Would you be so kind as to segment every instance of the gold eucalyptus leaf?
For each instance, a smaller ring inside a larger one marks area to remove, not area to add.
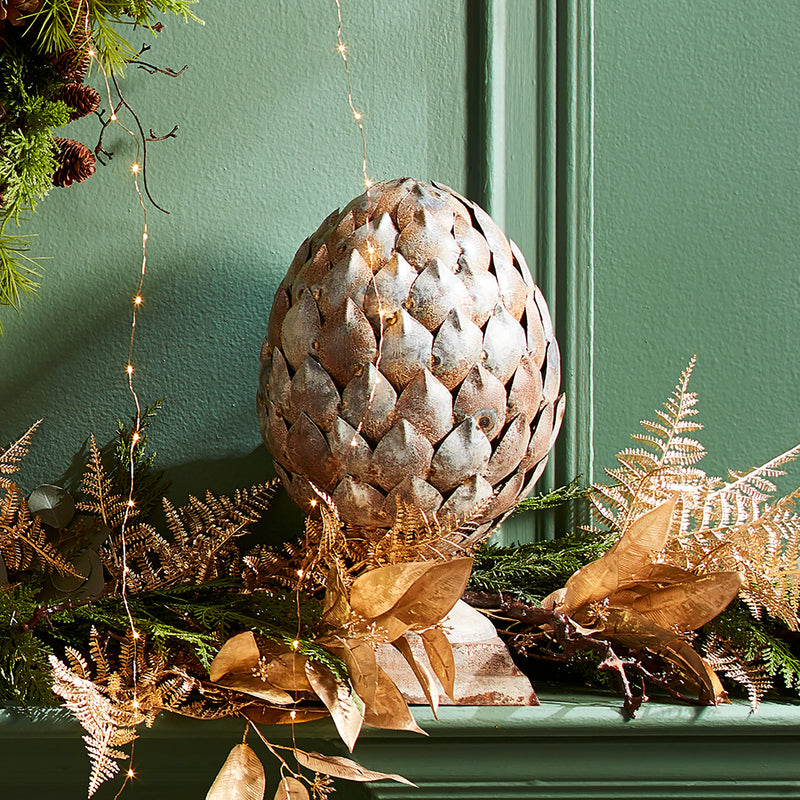
[[[398,650],[409,665],[418,681],[433,712],[435,718],[438,718],[439,694],[435,676],[428,665],[416,658],[409,640],[407,636],[402,636],[392,642],[393,646]]]
[[[328,756],[315,752],[306,752],[295,748],[293,752],[299,764],[314,772],[353,781],[362,782],[385,780],[392,780],[416,788],[416,784],[398,774],[384,773],[367,769],[348,758],[337,756]]]
[[[690,580],[653,590],[638,597],[631,603],[631,607],[663,628],[673,628],[684,631],[695,630],[716,617],[725,609],[736,596],[744,583],[744,576],[738,572],[718,572],[703,576],[695,576]]]
[[[254,751],[246,744],[237,744],[231,751],[214,781],[206,796],[206,800],[263,800],[265,793],[266,784],[264,768]]]
[[[295,778],[290,776],[286,776],[281,779],[275,795],[274,800],[309,800],[309,794],[304,784]]]
[[[254,634],[249,631],[234,635],[226,641],[210,665],[209,674],[211,681],[217,682],[228,673],[242,673],[251,671],[258,665],[260,654]]]
[[[437,628],[431,628],[420,633],[421,638],[432,669],[442,686],[446,695],[455,702],[454,694],[455,674],[455,662],[451,643],[442,630]]]
[[[305,669],[308,658],[295,650],[282,654],[268,662],[263,671],[267,682],[278,689],[297,692],[312,692],[313,688],[308,680]]]
[[[281,705],[289,705],[295,702],[294,698],[285,691],[270,684],[254,674],[250,673],[236,673],[228,674],[220,680],[216,681],[217,685],[258,698],[272,704]]]
[[[646,648],[672,662],[681,672],[698,686],[700,702],[718,703],[721,699],[718,693],[719,682],[711,668],[688,643],[673,632],[658,625],[643,615],[629,608],[608,608],[605,613],[605,624],[601,636],[612,639],[625,647],[634,648]]]
[[[348,593],[342,577],[338,562],[335,562],[329,571],[326,582],[326,590],[324,602],[324,609],[321,621],[335,628],[345,625],[349,618],[351,611],[348,599]]]
[[[604,555],[580,569],[568,579],[560,608],[570,614],[588,603],[602,600],[613,594],[623,583],[630,582],[639,572],[648,568],[652,563],[653,557],[665,546],[670,529],[673,511],[677,500],[676,495],[633,521],[614,545]]]
[[[395,604],[391,611],[391,616],[417,630],[429,628],[437,624],[450,612],[465,590],[472,569],[473,559],[466,557],[443,562],[435,562],[415,581]]]
[[[377,671],[378,678],[375,698],[373,703],[365,707],[364,723],[373,727],[395,730],[405,730],[427,735],[417,724],[408,706],[399,689],[383,669],[378,666]]]
[[[354,580],[350,590],[350,604],[354,613],[365,619],[371,620],[388,613],[418,579],[434,566],[435,562],[410,562],[406,563],[389,565],[372,569],[360,575]]]
[[[307,661],[305,665],[306,675],[314,691],[326,706],[342,739],[348,748],[352,752],[361,730],[364,719],[364,705],[362,700],[345,684],[337,679],[333,672],[322,664]]]
[[[354,637],[339,639],[328,639],[323,645],[328,651],[342,659],[345,663],[350,680],[356,693],[368,707],[374,702],[378,681],[378,668],[375,651],[369,644],[362,639]]]

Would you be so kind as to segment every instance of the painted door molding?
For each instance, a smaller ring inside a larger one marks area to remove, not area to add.
[[[563,485],[579,474],[586,484],[593,479],[593,166],[594,40],[594,0],[467,0],[468,95],[468,194],[483,205],[525,254],[534,278],[544,293],[553,316],[562,359],[562,390],[568,395],[565,418],[542,488]],[[529,540],[533,534],[531,522],[523,518],[508,520],[504,526],[505,540]],[[550,538],[565,523],[552,519],[543,522],[535,535]]]

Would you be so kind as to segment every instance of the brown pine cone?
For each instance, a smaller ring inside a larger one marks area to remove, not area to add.
[[[51,58],[51,62],[56,72],[67,82],[82,83],[86,76],[90,60],[89,51],[91,47],[91,40],[89,32],[82,28],[77,28],[71,33],[72,47]]]
[[[100,101],[100,95],[91,87],[78,82],[70,82],[62,85],[54,99],[64,101],[72,110],[70,114],[70,122],[94,112],[98,108]]]
[[[87,147],[81,143],[76,141],[57,137],[56,142],[59,148],[56,158],[58,166],[53,175],[53,186],[68,187],[74,182],[83,182],[95,172],[95,157]]]

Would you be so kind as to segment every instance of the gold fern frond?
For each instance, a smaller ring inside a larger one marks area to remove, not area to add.
[[[712,633],[704,646],[704,655],[708,664],[714,671],[719,672],[743,686],[747,691],[752,711],[756,711],[763,697],[773,685],[773,679],[758,656],[747,653],[733,642],[716,634]]]
[[[28,454],[33,434],[41,423],[41,419],[30,426],[28,430],[20,437],[6,448],[0,451],[0,476],[5,475],[13,474],[19,470],[21,460]],[[0,487],[8,487],[10,482],[5,479],[0,477]]]
[[[123,519],[136,517],[137,510],[133,507],[129,507],[126,499],[123,499],[115,489],[105,470],[100,450],[93,435],[90,438],[90,450],[89,459],[85,468],[82,481],[82,490],[87,498],[75,504],[78,509],[101,517],[105,525],[112,529],[119,527],[122,523]]]

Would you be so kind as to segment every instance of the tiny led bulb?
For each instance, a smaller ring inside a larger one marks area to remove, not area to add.
[[[128,507],[132,508],[133,507],[135,506],[135,503],[133,499],[129,499],[127,503]]]
[[[368,178],[366,178],[364,182],[365,188],[369,189],[373,186],[373,182]]]
[[[354,117],[356,121],[360,121],[362,119],[362,115],[361,113],[356,111],[355,113],[354,111]]]
[[[317,505],[317,501],[316,498],[312,498],[309,502],[311,507],[315,507]]]
[[[129,376],[132,375],[134,370],[133,365],[129,364],[128,364],[126,368],[126,371]]]
[[[294,640],[292,643],[292,648],[293,650],[297,650],[299,647],[299,642],[298,640]]]
[[[116,114],[117,113],[112,113],[110,117],[111,122],[112,121],[116,121],[118,118]]]
[[[292,709],[290,712],[290,717],[291,719],[295,719],[297,714],[296,710]]]
[[[133,698],[132,704],[133,708],[139,708],[139,703],[138,699]]]
[[[134,778],[135,776],[134,770],[131,768],[129,768],[127,772],[127,777],[130,778]]]
[[[304,576],[304,570],[302,569],[298,569],[297,572],[298,577],[302,579]]]
[[[135,431],[132,435],[132,441],[135,443],[139,441],[141,437],[139,433]]]
[[[134,304],[138,306],[142,304],[143,300],[143,298],[139,295],[137,295],[134,300]]]
[[[339,43],[337,48],[340,54],[344,54],[346,51],[346,45],[343,43]]]
[[[90,58],[94,58],[96,54],[94,49],[90,48],[87,52],[87,54]]]
[[[134,174],[139,172],[140,167],[138,163],[134,163],[131,168],[131,169]]]
[[[140,635],[138,631],[136,630],[134,630],[132,634],[133,639],[136,640],[140,638]]]
[[[143,234],[143,241],[147,241],[148,239],[149,238],[147,233],[145,231]]]

